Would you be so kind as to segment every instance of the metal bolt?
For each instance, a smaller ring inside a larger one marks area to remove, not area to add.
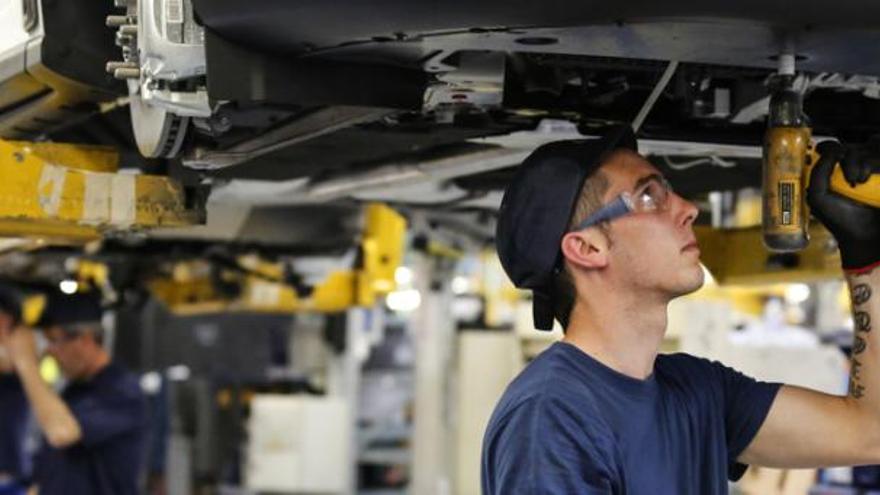
[[[125,35],[120,32],[116,32],[116,45],[122,47],[130,44],[133,42],[133,38],[131,36]]]
[[[131,69],[137,69],[138,67],[136,63],[130,62],[111,61],[106,63],[106,71],[111,74],[115,73],[116,69],[122,69],[120,68]]]
[[[139,79],[141,74],[140,68],[118,68],[114,70],[113,74],[116,79]]]
[[[133,22],[128,16],[120,15],[108,15],[106,18],[105,23],[107,27],[115,28]]]
[[[132,37],[137,36],[138,32],[138,28],[137,24],[126,24],[119,26],[118,32],[124,36],[128,36]]]

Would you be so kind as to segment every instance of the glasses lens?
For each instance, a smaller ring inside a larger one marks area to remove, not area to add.
[[[668,183],[655,179],[649,182],[641,189],[636,194],[634,204],[636,211],[643,212],[649,212],[661,210],[665,208],[669,192]]]

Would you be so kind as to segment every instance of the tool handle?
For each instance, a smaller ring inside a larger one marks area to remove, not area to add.
[[[830,185],[831,190],[838,194],[864,204],[878,208],[880,208],[880,173],[873,174],[866,182],[859,184],[854,187],[849,184],[843,173],[841,165],[838,162],[833,168]],[[808,157],[805,175],[805,190],[809,184],[809,180],[813,166],[817,163],[820,157],[813,144],[808,149]]]

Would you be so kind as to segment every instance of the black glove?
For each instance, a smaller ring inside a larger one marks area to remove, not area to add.
[[[864,146],[845,146],[833,141],[824,141],[816,147],[820,157],[811,173],[807,199],[813,215],[820,220],[833,235],[839,246],[844,270],[852,272],[861,273],[872,269],[880,264],[880,209],[863,204],[835,193],[829,187],[834,165],[839,162],[846,179],[852,186],[865,182],[874,173],[880,173],[880,141],[875,140]]]

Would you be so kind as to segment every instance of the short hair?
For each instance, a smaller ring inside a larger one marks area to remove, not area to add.
[[[587,177],[582,187],[576,204],[568,225],[567,232],[572,230],[592,214],[603,206],[603,198],[610,185],[607,175],[601,169],[597,169],[591,176]],[[561,255],[559,269],[554,281],[554,316],[565,331],[576,299],[576,289],[570,272]],[[608,222],[602,222],[596,225],[611,242]]]

